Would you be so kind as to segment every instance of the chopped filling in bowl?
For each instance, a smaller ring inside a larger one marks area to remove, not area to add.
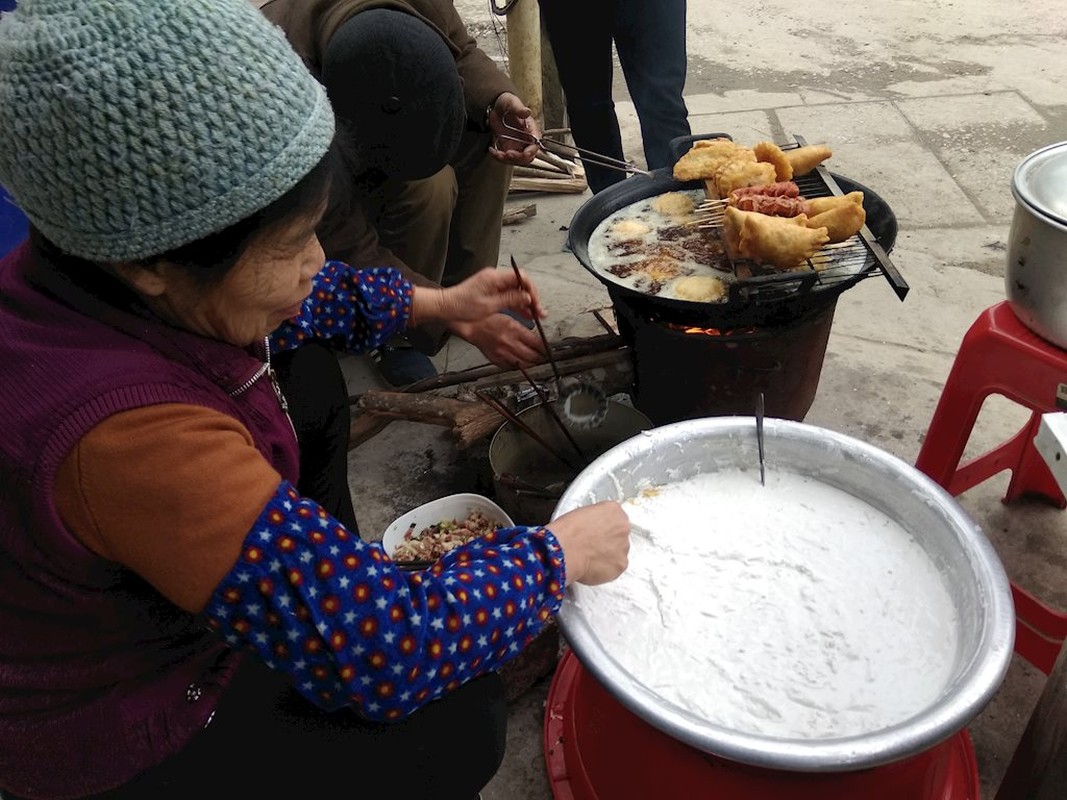
[[[416,532],[414,523],[405,534],[404,539],[395,549],[392,555],[393,560],[400,563],[435,561],[446,553],[468,542],[477,537],[498,529],[503,526],[479,511],[474,510],[462,521],[456,519],[444,520]]]

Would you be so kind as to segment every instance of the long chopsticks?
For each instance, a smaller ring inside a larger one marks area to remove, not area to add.
[[[571,469],[580,470],[572,461],[549,444],[535,431],[502,403],[482,390],[478,389],[474,393],[478,399],[495,410],[537,443],[548,453]]]
[[[562,377],[556,362],[552,348],[545,333],[532,299],[533,295],[523,278],[513,255],[509,259],[518,282],[519,288],[531,294],[531,302],[530,311],[543,344],[546,356],[555,376],[558,391],[562,391]]]
[[[523,367],[519,366],[518,368],[540,399],[542,405],[547,411],[583,463],[588,464],[589,460],[563,421],[558,414],[548,396]]]

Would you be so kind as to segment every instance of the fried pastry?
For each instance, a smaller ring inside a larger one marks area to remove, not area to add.
[[[724,236],[737,237],[732,246],[741,257],[760,263],[769,264],[781,269],[796,267],[812,256],[817,249],[828,242],[829,238],[826,228],[808,228],[806,215],[789,218],[768,216],[755,212],[742,211],[728,206],[725,212]]]
[[[866,215],[862,205],[854,203],[845,203],[811,217],[807,219],[807,225],[812,228],[825,227],[829,237],[829,241],[834,243],[843,241],[857,233],[864,224]]]
[[[782,150],[775,143],[768,141],[762,141],[753,146],[753,151],[758,162],[764,162],[772,164],[775,169],[776,182],[791,181],[793,174],[793,166]]]
[[[612,227],[610,232],[612,237],[617,241],[633,241],[641,238],[652,230],[651,226],[646,223],[639,220],[625,219],[618,222]]]
[[[782,151],[786,158],[793,167],[793,176],[800,176],[809,172],[821,163],[831,157],[832,151],[824,145],[810,145]]]
[[[862,191],[857,191],[841,196],[835,196],[809,199],[810,215],[814,216],[842,205],[851,204],[861,205],[864,198]]]
[[[773,165],[767,163],[741,160],[734,160],[726,163],[719,168],[714,177],[714,185],[718,198],[726,198],[736,189],[773,183],[775,179],[775,171]]]
[[[711,276],[689,276],[677,280],[671,288],[673,293],[677,299],[699,302],[719,302],[725,297],[726,287],[722,280]]]
[[[703,180],[712,178],[720,166],[731,160],[757,161],[751,149],[743,147],[728,139],[700,140],[674,164],[673,175],[677,180]]]
[[[652,205],[653,209],[659,213],[673,217],[683,217],[689,215],[693,210],[695,205],[693,200],[687,195],[680,192],[669,192],[658,196],[653,200]]]

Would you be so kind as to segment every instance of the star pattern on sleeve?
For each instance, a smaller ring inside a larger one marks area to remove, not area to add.
[[[309,340],[334,340],[341,348],[351,352],[364,352],[380,345],[394,334],[404,329],[410,317],[413,292],[412,284],[393,268],[356,269],[340,261],[328,261],[314,279],[312,291],[298,315],[282,324],[271,336],[272,349],[279,352],[296,348]]]
[[[303,498],[284,480],[245,538],[238,561],[218,585],[205,610],[208,622],[233,648],[250,648],[271,667],[289,674],[301,695],[326,711],[348,706],[371,720],[397,720],[470,679],[497,668],[516,656],[560,609],[566,579],[562,548],[548,528],[519,526],[499,530],[454,549],[424,573],[400,571],[378,543],[366,543],[313,501]]]

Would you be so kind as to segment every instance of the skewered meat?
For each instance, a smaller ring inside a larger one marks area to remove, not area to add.
[[[731,197],[730,205],[744,211],[756,212],[773,216],[788,217],[811,213],[810,204],[803,198],[756,194],[748,194],[735,198]]]
[[[794,197],[798,197],[800,194],[799,186],[794,182],[790,181],[781,181],[759,186],[753,186],[740,188],[736,189],[730,193],[730,201],[745,195],[755,194],[771,196]]]

